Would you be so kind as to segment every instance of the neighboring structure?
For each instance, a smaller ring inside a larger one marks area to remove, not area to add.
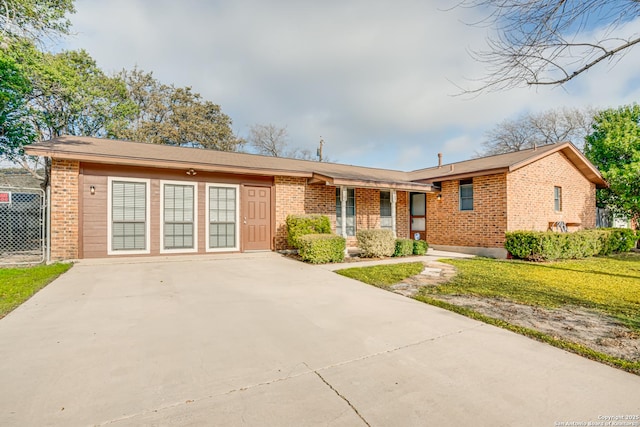
[[[434,247],[504,257],[504,231],[524,229],[543,230],[562,220],[572,229],[595,228],[595,188],[607,185],[595,167],[570,143],[548,145],[533,149],[408,172],[244,154],[82,137],[63,137],[26,147],[27,154],[51,157],[51,259],[70,259],[95,257],[274,250],[287,249],[285,219],[288,214],[324,214],[330,217],[334,231],[347,237],[349,245],[355,245],[355,232],[360,229],[390,228],[400,237],[425,239]]]

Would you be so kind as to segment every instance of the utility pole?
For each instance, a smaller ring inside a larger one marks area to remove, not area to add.
[[[320,163],[323,159],[323,150],[324,140],[320,136],[319,147],[317,150],[317,155]]]

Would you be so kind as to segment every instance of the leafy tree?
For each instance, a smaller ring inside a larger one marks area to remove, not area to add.
[[[35,137],[35,132],[28,122],[28,111],[26,97],[31,89],[31,85],[17,63],[10,57],[3,54],[0,59],[0,156],[11,158],[21,153],[22,146],[31,143]]]
[[[63,135],[74,135],[104,137],[110,136],[114,128],[133,114],[134,104],[129,100],[125,84],[120,78],[106,76],[85,50],[78,51],[64,51],[57,54],[41,53],[41,62],[35,65],[31,71],[33,89],[30,95],[30,102],[33,123],[38,132],[38,140],[45,140]]]
[[[26,39],[32,41],[42,41],[43,38],[68,33],[70,23],[65,15],[75,12],[73,0],[2,0],[0,4],[0,45],[6,46],[16,39]]]
[[[640,214],[640,105],[635,104],[602,111],[596,115],[592,133],[586,137],[585,154],[600,170],[610,187],[598,191],[597,198],[599,206],[610,208],[616,213],[630,216],[635,225],[639,226]]]
[[[474,58],[487,64],[487,74],[479,88],[465,91],[473,93],[530,85],[561,85],[575,78],[601,62],[616,62],[635,45],[640,43],[640,35],[624,26],[640,16],[640,1],[634,0],[462,0],[460,6],[479,9],[487,17],[478,21],[479,26],[493,25],[496,31],[487,38],[488,49],[471,52]]]
[[[564,108],[550,110],[539,113],[527,113],[515,119],[508,119],[500,123],[488,132],[479,154],[481,156],[499,154],[531,148],[537,146],[560,142],[569,141],[581,149],[585,136],[590,133],[595,112],[593,109]]]
[[[130,71],[124,70],[117,76],[125,82],[128,96],[134,106],[133,114],[129,120],[124,120],[111,130],[110,137],[153,143],[175,145],[186,145],[226,151],[234,151],[244,142],[235,136],[231,128],[232,122],[231,118],[223,113],[219,105],[202,99],[201,95],[192,91],[190,87],[179,88],[161,83],[153,77],[152,73],[136,69]]]

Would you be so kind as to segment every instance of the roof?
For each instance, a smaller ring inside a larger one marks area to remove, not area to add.
[[[7,187],[22,188],[37,189],[41,189],[42,180],[35,177],[27,171],[21,168],[9,168],[7,169],[0,169],[0,187]],[[43,174],[44,170],[40,170],[39,173]]]
[[[101,163],[138,166],[195,169],[197,171],[221,172],[270,176],[284,175],[310,178],[311,183],[324,183],[331,185],[347,185],[365,188],[385,188],[409,191],[432,191],[432,184],[426,183],[410,182],[408,172],[349,165],[265,156],[243,153],[221,151],[124,141],[89,137],[63,136],[44,142],[33,144],[24,148],[29,155],[49,156],[53,158]]]
[[[559,152],[563,153],[576,168],[588,179],[600,188],[608,186],[596,167],[570,142],[563,142],[539,146],[534,148],[497,155],[485,157],[423,169],[410,172],[409,177],[410,181],[434,182],[465,178],[503,172],[512,172],[552,154]]]
[[[308,178],[310,183],[321,183],[338,186],[343,185],[365,188],[392,189],[407,191],[427,192],[433,190],[432,183],[442,181],[513,171],[554,153],[561,152],[592,182],[599,187],[606,187],[606,183],[597,169],[574,145],[568,142],[546,145],[531,149],[485,157],[408,172],[386,169],[265,156],[251,154],[200,149],[87,137],[63,136],[44,142],[30,145],[24,148],[28,154],[46,156],[54,158],[99,163],[152,167],[193,169],[200,171],[221,172],[270,176],[292,176]]]

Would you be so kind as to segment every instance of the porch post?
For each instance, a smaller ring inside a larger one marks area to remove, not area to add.
[[[396,215],[396,211],[397,197],[396,190],[393,189],[390,191],[391,207],[392,229],[394,237],[398,238],[397,237],[397,232]]]
[[[347,188],[341,185],[340,189],[341,211],[341,219],[342,217],[341,226],[341,235],[345,238],[347,237],[346,228],[346,224],[347,220],[346,215],[347,211],[347,207],[346,207],[348,196],[347,192]]]

